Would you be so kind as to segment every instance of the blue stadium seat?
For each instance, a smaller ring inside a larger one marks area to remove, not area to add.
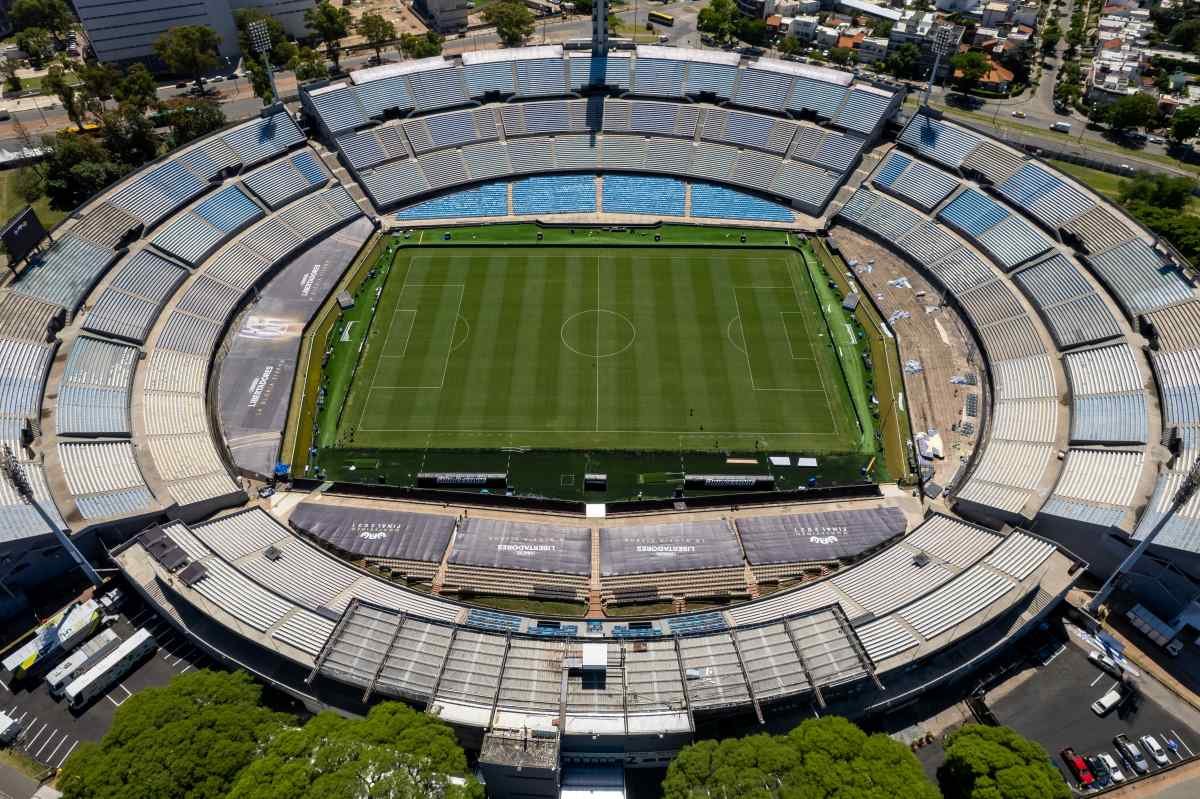
[[[400,210],[396,215],[397,220],[445,219],[452,218],[506,216],[508,212],[507,192],[508,186],[507,181],[498,181],[463,190],[451,192]]]
[[[609,174],[603,178],[602,197],[603,210],[607,213],[628,213],[661,216],[684,216],[686,188],[684,182],[675,178],[617,174]]]
[[[692,185],[691,215],[695,217],[740,219],[758,221],[790,222],[794,220],[792,212],[782,205],[723,186],[698,182]]]
[[[596,209],[594,176],[590,174],[571,175],[537,175],[514,181],[512,190],[514,215],[530,215],[552,213],[594,213]]]

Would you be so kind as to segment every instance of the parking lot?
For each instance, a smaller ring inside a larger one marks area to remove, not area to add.
[[[110,690],[79,712],[72,711],[65,703],[51,697],[44,680],[25,680],[15,686],[0,680],[0,709],[23,725],[23,730],[12,747],[49,768],[58,768],[82,741],[99,741],[110,727],[116,709],[138,690],[167,683],[174,676],[208,664],[206,658],[164,622],[149,611],[125,589],[126,601],[113,628],[123,640],[139,627],[147,627],[160,647]]]
[[[1102,718],[1092,711],[1091,704],[1118,684],[1118,680],[1089,662],[1090,642],[1074,629],[1069,628],[1068,640],[1047,647],[1037,668],[1009,689],[994,690],[988,697],[988,704],[1000,722],[1043,745],[1071,785],[1078,787],[1059,753],[1068,746],[1084,757],[1107,752],[1119,762],[1126,778],[1134,776],[1136,771],[1119,753],[1112,739],[1123,733],[1142,750],[1153,773],[1160,768],[1138,740],[1145,735],[1153,735],[1164,748],[1170,762],[1179,762],[1200,752],[1200,726],[1197,712],[1147,675],[1136,675],[1138,691]]]

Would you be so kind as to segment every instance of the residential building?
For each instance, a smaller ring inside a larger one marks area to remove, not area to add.
[[[448,33],[466,30],[469,8],[467,0],[414,0],[414,7],[427,21],[434,30],[443,33]]]
[[[858,58],[861,63],[874,63],[886,59],[888,54],[889,40],[883,37],[874,37],[868,36],[863,38],[858,47]]]
[[[781,20],[781,28],[786,34],[804,41],[814,40],[819,22],[819,18],[815,16],[802,15],[793,17],[786,17]]]

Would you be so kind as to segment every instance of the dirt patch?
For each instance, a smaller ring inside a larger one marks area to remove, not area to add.
[[[985,394],[986,375],[981,354],[966,325],[952,308],[941,303],[942,292],[907,262],[882,245],[844,226],[837,225],[828,232],[847,261],[858,261],[856,275],[896,334],[902,365],[914,360],[921,366],[918,372],[904,371],[905,391],[914,435],[921,431],[935,430],[942,435],[945,458],[935,462],[933,480],[943,486],[947,486],[963,462],[968,461],[977,444],[981,417],[965,417],[965,404],[969,395],[977,395],[977,414],[987,407]],[[975,374],[979,385],[967,386],[951,383],[951,377]],[[889,286],[889,281],[907,279],[909,286]],[[897,312],[908,313],[906,318],[892,318]],[[963,422],[973,426],[973,430],[964,427]]]

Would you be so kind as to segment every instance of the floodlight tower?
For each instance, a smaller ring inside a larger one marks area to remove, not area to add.
[[[1200,486],[1200,456],[1189,470],[1173,496],[1167,510],[1146,536],[1128,555],[1089,602],[1086,609],[1091,615],[1095,616],[1117,585],[1122,577],[1130,571],[1156,537],[1177,512],[1188,504]]]
[[[608,0],[594,0],[592,6],[592,50],[593,56],[606,56],[609,48],[607,23],[608,17]]]
[[[31,506],[54,533],[61,545],[94,585],[98,587],[102,584],[101,578],[64,531],[49,515],[37,500],[20,464],[8,444],[4,444],[0,450],[0,472],[3,472],[4,479],[13,487],[23,503]]]
[[[934,82],[939,69],[941,59],[951,54],[957,47],[962,30],[957,26],[951,25],[940,25],[935,33],[932,48],[935,55],[935,61],[930,75],[922,105],[927,107]]]
[[[268,27],[265,20],[260,20],[251,21],[247,27],[255,53],[262,57],[263,65],[270,82],[273,98],[272,107],[281,103],[269,57],[271,49],[271,41]]]

